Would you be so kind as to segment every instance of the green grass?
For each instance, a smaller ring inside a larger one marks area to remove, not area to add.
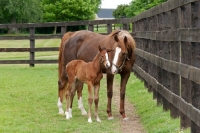
[[[29,60],[30,53],[28,52],[0,52],[0,60]],[[0,43],[0,48],[28,48],[30,47],[30,43],[29,40],[14,40],[16,41],[10,40],[1,40]],[[59,47],[61,39],[41,39],[39,40],[35,40],[35,46],[36,48],[45,47]],[[47,51],[43,52],[35,52],[35,60],[48,59],[58,59],[58,51],[52,51],[46,52]]]
[[[114,132],[112,133],[119,132],[119,123],[117,119],[113,121],[107,121],[106,104],[106,96],[105,81],[102,82],[100,93],[99,116],[102,121],[101,123],[96,123],[93,116],[93,123],[90,125],[87,121],[87,116],[82,116],[79,109],[77,109],[77,98],[75,97],[73,109],[73,118],[67,121],[64,116],[58,114],[57,103],[57,65],[39,65],[33,68],[24,65],[18,66],[14,66],[8,65],[6,66],[0,66],[0,82],[1,80],[0,89],[1,89],[0,98],[1,113],[0,114],[0,133],[9,133],[13,132],[24,133],[32,132],[39,133],[37,132],[46,133],[52,132],[59,133],[67,132],[86,133],[90,133]],[[87,110],[87,88],[84,88],[84,95],[83,99],[86,110]],[[93,107],[93,113],[94,111],[94,105]],[[64,109],[66,107],[63,105]]]

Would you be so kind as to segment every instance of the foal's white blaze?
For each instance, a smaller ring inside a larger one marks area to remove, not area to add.
[[[108,54],[107,53],[105,54],[106,58],[106,62],[108,63],[106,63],[107,67],[110,67],[110,63],[108,58]]]
[[[60,98],[59,96],[57,105],[59,109],[59,114],[64,114],[64,111],[62,107],[62,103],[60,102]]]
[[[82,115],[87,115],[87,113],[84,108],[82,98],[81,96],[78,101],[78,107],[81,111]]]
[[[117,61],[118,61],[119,53],[121,52],[121,48],[117,47],[116,48],[115,53],[113,61],[113,64],[116,64],[114,65],[112,65],[111,72],[112,74],[116,74],[117,73],[117,69],[115,65],[116,65]]]

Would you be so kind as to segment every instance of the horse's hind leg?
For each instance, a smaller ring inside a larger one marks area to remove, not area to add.
[[[81,111],[82,116],[83,115],[87,115],[87,113],[85,109],[83,104],[82,95],[83,83],[77,80],[76,82],[76,86],[75,86],[77,91],[78,101],[78,107]]]
[[[58,101],[57,105],[59,110],[59,114],[64,114],[64,111],[62,107],[64,93],[65,93],[66,82],[64,81],[59,80],[58,83]]]
[[[100,84],[99,82],[96,86],[95,84],[94,91],[94,96],[95,110],[95,115],[97,122],[101,122],[101,121],[98,115],[98,109],[99,95]]]
[[[72,83],[68,83],[66,91],[66,110],[65,115],[66,113],[66,119],[70,119],[72,117],[70,107],[69,109],[70,105],[71,102],[70,101],[71,91]]]

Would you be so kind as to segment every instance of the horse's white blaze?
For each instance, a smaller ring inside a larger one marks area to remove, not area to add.
[[[60,98],[59,96],[57,105],[59,109],[59,114],[64,114],[64,111],[62,107],[62,103],[60,102]]]
[[[108,58],[108,54],[106,52],[105,57],[106,55],[107,66],[110,67],[110,63]]]
[[[121,52],[121,48],[117,47],[116,48],[114,57],[113,62],[114,65],[113,66],[112,64],[111,73],[114,74],[117,72],[117,70],[116,66],[115,66],[116,65],[117,61],[118,61],[119,53]]]
[[[81,96],[78,101],[78,107],[81,111],[82,115],[87,115],[87,113],[84,108],[82,98]]]

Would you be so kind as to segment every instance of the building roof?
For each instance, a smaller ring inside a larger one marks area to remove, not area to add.
[[[114,19],[114,16],[112,14],[115,9],[103,9],[103,8],[99,10],[97,14],[97,18],[95,19]]]

